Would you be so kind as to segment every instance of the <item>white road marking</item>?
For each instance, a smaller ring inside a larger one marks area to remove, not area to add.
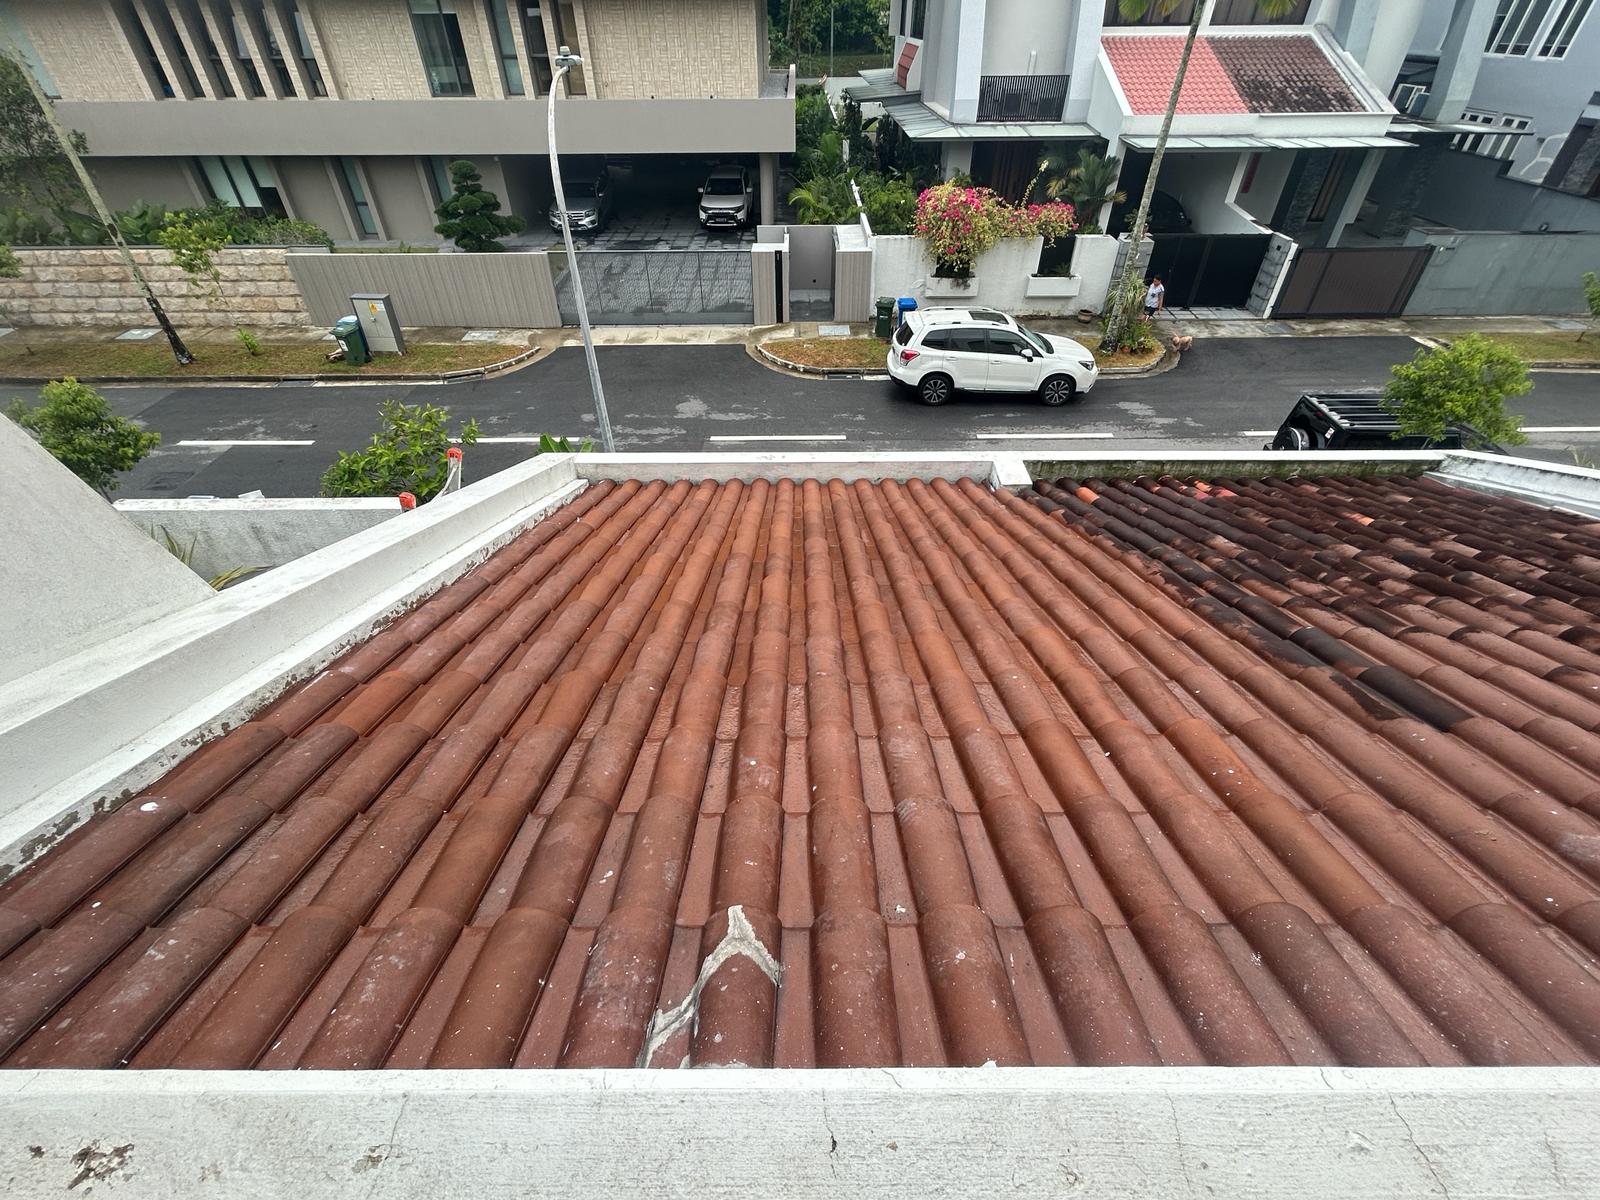
[[[197,447],[220,447],[224,448],[235,447],[271,446],[311,446],[316,443],[312,440],[244,439],[238,440],[204,440],[192,439],[178,441],[175,445]]]
[[[1080,432],[1070,433],[977,433],[970,436],[980,440],[1109,440],[1123,435],[1112,433]]]
[[[848,438],[842,434],[818,434],[816,435],[718,435],[708,437],[707,441],[731,443],[777,441],[787,442],[834,441],[844,441]]]
[[[1600,426],[1523,426],[1521,432],[1528,433],[1600,433]]]
[[[475,444],[538,444],[542,439],[542,435],[534,435],[528,436],[518,435],[516,436],[481,436],[477,438]],[[562,441],[561,437],[554,435],[550,435],[554,441]],[[460,438],[450,438],[451,443],[460,443]],[[575,443],[582,440],[578,438],[572,438],[571,441]]]
[[[1246,437],[1251,437],[1274,436],[1277,432],[1276,428],[1267,430],[1249,430],[1241,431],[1237,436]]]

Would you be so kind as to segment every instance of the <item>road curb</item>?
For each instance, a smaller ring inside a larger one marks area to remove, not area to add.
[[[884,371],[844,367],[834,368],[816,367],[791,362],[767,351],[761,342],[748,344],[753,356],[758,361],[782,373],[814,377],[846,379],[879,379],[887,377]],[[1181,360],[1182,354],[1169,346],[1155,362],[1143,367],[1102,368],[1099,378],[1135,378],[1158,375],[1175,368]]]
[[[359,386],[374,382],[387,383],[403,382],[449,384],[503,373],[526,365],[547,351],[544,346],[532,347],[509,358],[481,366],[440,373],[392,372],[366,374],[358,376],[320,372],[304,374],[134,376],[121,375],[76,376],[79,382],[87,384],[198,385],[237,384],[314,383],[329,385]],[[55,381],[61,376],[0,376],[0,385],[41,385]]]

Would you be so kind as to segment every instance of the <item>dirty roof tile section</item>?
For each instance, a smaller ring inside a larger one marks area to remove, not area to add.
[[[967,1064],[1587,1064],[1600,1056],[1600,643],[1600,524],[1410,479],[1146,479],[1043,482],[1018,495],[960,482],[599,483],[325,670],[0,885],[0,1054],[8,1067],[301,1068]]]
[[[1179,99],[1179,114],[1274,114],[1362,112],[1366,110],[1345,79],[1314,38],[1302,35],[1226,35],[1205,35],[1196,40]],[[1164,113],[1181,56],[1183,35],[1111,35],[1102,39],[1109,61],[1134,115],[1152,115]]]

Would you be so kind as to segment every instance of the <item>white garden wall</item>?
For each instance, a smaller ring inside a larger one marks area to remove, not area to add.
[[[1018,314],[1068,316],[1083,308],[1100,309],[1109,290],[1117,249],[1116,239],[1105,235],[1086,235],[1076,239],[1072,277],[1035,277],[1043,239],[1003,239],[977,259],[973,287],[959,288],[956,281],[933,279],[934,263],[921,238],[906,235],[878,236],[873,239],[875,258],[875,289],[879,296],[914,297],[919,305],[977,303]]]

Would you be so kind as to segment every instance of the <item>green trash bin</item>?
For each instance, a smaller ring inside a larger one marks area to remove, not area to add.
[[[874,337],[888,339],[893,331],[896,301],[889,297],[878,297],[875,303]]]
[[[357,318],[353,315],[340,318],[332,329],[332,334],[344,351],[344,362],[353,365],[360,365],[368,363],[371,357],[364,335]]]

